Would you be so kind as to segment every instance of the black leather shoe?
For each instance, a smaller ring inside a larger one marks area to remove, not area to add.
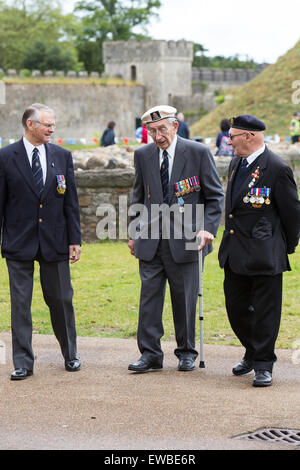
[[[259,370],[255,371],[255,376],[253,382],[253,386],[256,387],[264,387],[271,386],[272,384],[272,374],[270,371],[266,370]]]
[[[252,371],[253,369],[253,364],[250,362],[244,359],[243,358],[240,362],[233,367],[232,371],[234,375],[239,376],[244,375]]]
[[[11,380],[23,380],[32,375],[33,375],[33,371],[29,370],[25,368],[16,368],[11,375]]]
[[[65,368],[66,370],[71,372],[75,371],[79,371],[81,367],[81,364],[79,359],[73,359],[75,360],[67,361],[65,364]]]
[[[178,370],[181,371],[191,371],[195,369],[195,361],[191,358],[187,357],[179,360]]]
[[[151,369],[162,369],[162,365],[153,362],[145,359],[141,359],[136,362],[131,364],[129,364],[128,369],[129,370],[137,372],[145,372]]]

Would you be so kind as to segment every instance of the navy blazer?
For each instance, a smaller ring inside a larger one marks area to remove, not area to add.
[[[232,202],[232,190],[235,176],[242,158],[237,157],[233,158],[229,167],[229,176],[226,197],[225,222],[225,228],[219,251],[219,259],[220,267],[223,268],[228,260],[231,268],[237,274],[252,276],[257,275],[275,275],[291,269],[287,255],[294,252],[299,240],[300,224],[300,203],[298,199],[297,190],[292,171],[282,158],[272,152],[266,147],[265,151],[255,160],[255,168],[259,167],[259,176],[256,180],[253,188],[270,188],[270,204],[266,204],[256,207],[244,202],[244,198],[249,191],[249,183],[252,178],[251,174],[244,182],[236,199]]]
[[[32,171],[22,139],[17,142],[0,149],[0,225],[2,229],[2,257],[18,260],[30,260],[34,259],[39,248],[44,259],[48,261],[57,261],[68,259],[69,253],[69,245],[76,244],[81,244],[80,219],[77,193],[71,152],[53,144],[45,144],[47,165],[47,172],[45,185],[40,197],[32,175]],[[64,175],[66,186],[65,194],[60,194],[57,189],[57,175]]]

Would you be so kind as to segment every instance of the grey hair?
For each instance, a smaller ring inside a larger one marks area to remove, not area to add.
[[[25,129],[27,129],[27,120],[29,119],[33,121],[39,121],[40,117],[40,112],[43,111],[47,112],[54,115],[55,114],[53,110],[47,106],[39,103],[35,103],[31,105],[24,111],[24,113],[22,119],[22,124]]]

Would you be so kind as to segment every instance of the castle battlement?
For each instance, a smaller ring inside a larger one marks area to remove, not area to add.
[[[146,107],[154,106],[158,104],[174,104],[175,96],[180,102],[191,103],[197,101],[196,106],[201,106],[205,109],[211,109],[216,106],[215,93],[217,89],[226,89],[241,85],[252,79],[262,71],[268,64],[262,64],[256,69],[231,69],[193,68],[193,42],[182,40],[178,41],[154,40],[146,40],[140,41],[131,40],[127,41],[121,41],[103,42],[103,60],[105,67],[105,75],[109,77],[117,77],[129,81],[137,82],[144,86]]]
[[[176,41],[154,40],[150,40],[139,41],[131,40],[129,41],[123,41],[105,42],[103,45],[103,59],[105,66],[105,75],[112,77],[121,77],[126,80],[130,80],[138,82],[145,87],[145,101],[147,106],[154,106],[157,104],[169,104],[173,95],[191,95],[192,91],[191,85],[192,79],[193,43],[184,40]]]
[[[119,63],[142,62],[157,62],[169,60],[178,60],[192,62],[193,58],[193,43],[184,40],[176,41],[153,40],[139,41],[132,40],[128,41],[121,41],[105,42],[103,45],[103,60],[106,65]]]
[[[260,73],[260,70],[250,69],[220,69],[198,68],[192,68],[192,78],[193,82],[202,82],[213,83],[217,82],[219,83],[226,82],[237,83],[246,82],[250,80]]]

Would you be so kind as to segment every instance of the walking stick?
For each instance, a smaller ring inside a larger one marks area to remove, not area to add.
[[[204,355],[203,334],[203,324],[204,320],[203,313],[203,266],[202,251],[198,251],[199,267],[199,294],[198,292],[199,300],[199,309],[200,331],[200,362],[199,367],[201,368],[205,368]]]

